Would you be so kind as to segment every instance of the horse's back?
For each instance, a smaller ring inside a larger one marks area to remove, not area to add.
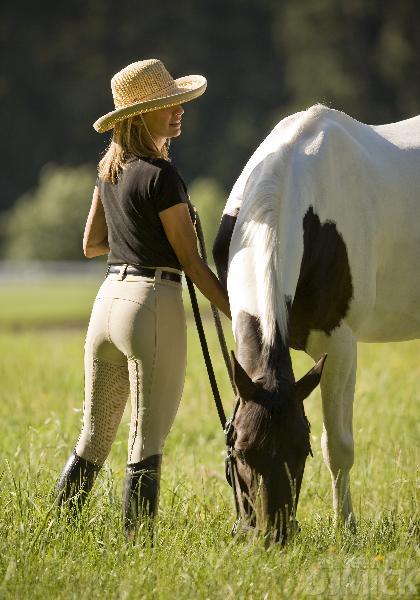
[[[286,285],[285,293],[290,295],[292,287],[296,285],[303,253],[303,219],[311,208],[322,223],[333,222],[346,247],[353,284],[353,298],[346,319],[359,338],[368,340],[407,339],[420,334],[420,285],[416,277],[420,258],[420,234],[418,226],[420,207],[420,117],[388,125],[371,126],[359,122],[343,113],[320,105],[316,105],[279,123],[254,153],[234,187],[230,199],[231,205],[242,206],[232,240],[231,257],[242,244],[242,224],[253,223],[264,203],[271,205],[266,213],[268,228],[275,227],[276,218],[280,224],[275,235],[280,248],[287,249],[287,255],[278,257],[277,264],[283,265],[283,273],[279,275],[280,289]],[[288,264],[292,259],[295,264],[292,269]],[[287,228],[281,226],[282,219]],[[256,248],[256,255],[262,252]]]
[[[415,150],[420,151],[420,115],[399,122],[371,127],[378,135],[397,147],[398,148],[405,151]]]
[[[369,239],[383,248],[386,240],[411,239],[417,244],[419,240],[419,230],[415,217],[420,215],[420,116],[390,125],[372,126],[361,123],[341,112],[321,106],[308,109],[309,116],[294,143],[293,151],[286,167],[296,183],[292,195],[296,197],[304,195],[302,202],[313,205],[321,220],[331,220],[342,226],[350,244],[356,232],[364,232]]]
[[[317,104],[308,109],[282,119],[262,142],[251,156],[234,185],[228,199],[224,212],[232,214],[242,205],[245,188],[256,189],[259,184],[258,172],[264,164],[271,162],[273,170],[277,170],[276,158],[289,154],[289,162],[284,163],[287,170],[297,169],[296,178],[303,177],[306,171],[312,175],[325,176],[328,164],[334,163],[334,171],[341,176],[359,178],[362,172],[380,188],[387,190],[396,187],[407,196],[407,202],[417,202],[420,179],[420,116],[395,123],[383,125],[366,125],[339,111]],[[264,177],[271,176],[266,168]],[[256,186],[252,186],[253,178],[257,180]],[[311,170],[312,166],[316,169],[316,174]]]
[[[420,117],[388,125],[372,126],[360,123],[341,113],[327,109],[319,118],[315,129],[325,135],[314,161],[314,172],[310,177],[316,191],[316,209],[321,221],[335,221],[346,245],[353,279],[354,297],[347,318],[359,339],[370,341],[408,339],[420,335],[420,283],[417,275],[420,262],[420,230],[418,226],[420,211]],[[302,147],[308,149],[308,140],[302,141]]]
[[[420,214],[420,117],[387,125],[374,126],[363,124],[338,111],[322,107],[313,111],[313,119],[308,119],[288,164],[298,188],[291,193],[296,197],[303,194],[302,207],[304,212],[311,204],[322,222],[334,222],[346,245],[353,284],[353,297],[346,319],[359,339],[367,341],[409,339],[420,335],[420,283],[417,275],[420,262],[420,230],[418,226]]]

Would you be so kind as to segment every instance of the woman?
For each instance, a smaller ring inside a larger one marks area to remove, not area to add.
[[[186,326],[182,300],[181,271],[185,272],[209,300],[230,317],[228,298],[220,283],[198,254],[195,233],[189,212],[187,190],[178,172],[168,159],[169,140],[181,134],[182,104],[203,95],[207,85],[204,76],[189,76],[174,80],[159,59],[134,62],[115,75],[110,82],[116,109],[97,120],[93,126],[99,133],[113,128],[112,140],[99,165],[99,174],[87,220],[83,243],[84,252],[87,258],[108,254],[108,273],[95,299],[85,343],[85,398],[82,430],[75,448],[60,477],[56,492],[59,505],[66,501],[74,509],[79,510],[111,448],[129,395],[131,399],[131,416],[124,500],[125,527],[128,534],[135,529],[143,513],[151,520],[157,509],[161,461],[164,444],[176,414],[183,389],[186,357]]]

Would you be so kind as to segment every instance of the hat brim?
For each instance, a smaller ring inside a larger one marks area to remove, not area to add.
[[[119,109],[117,109],[99,118],[93,125],[94,129],[100,133],[106,132],[113,128],[116,123],[127,118],[143,113],[149,112],[160,108],[164,108],[173,106],[190,101],[200,96],[205,92],[207,85],[206,79],[200,75],[191,75],[174,80],[176,87],[176,91],[169,95],[146,101],[141,102]]]

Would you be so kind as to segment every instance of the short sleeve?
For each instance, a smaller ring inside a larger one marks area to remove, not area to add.
[[[186,185],[175,167],[169,163],[161,168],[156,178],[153,193],[153,198],[157,211],[160,212],[177,204],[188,202],[188,195]]]

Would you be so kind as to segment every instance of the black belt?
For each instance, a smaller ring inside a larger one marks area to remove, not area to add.
[[[124,275],[131,275],[142,276],[151,278],[155,278],[156,269],[152,268],[144,267],[140,267],[131,265],[127,265]],[[163,270],[161,273],[161,279],[174,281],[181,284],[182,277],[180,274],[168,271]],[[120,273],[122,265],[109,265],[106,275],[114,273]]]

